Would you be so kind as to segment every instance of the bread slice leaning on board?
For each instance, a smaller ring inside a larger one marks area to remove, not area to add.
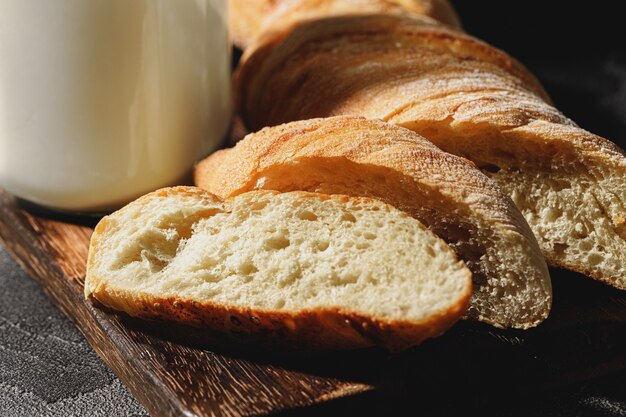
[[[97,225],[91,240],[84,294],[107,306],[136,317],[164,319],[206,328],[219,333],[257,337],[262,341],[297,345],[318,349],[346,349],[381,345],[393,350],[404,349],[443,332],[459,319],[467,307],[471,291],[471,273],[448,246],[418,221],[398,210],[377,200],[299,192],[285,193],[254,191],[224,201],[194,186],[162,189],[142,197],[104,219]]]
[[[391,15],[339,16],[302,21],[288,29],[268,31],[245,53],[236,78],[238,101],[242,116],[251,130],[295,120],[338,115],[357,115],[380,119],[409,128],[430,140],[445,151],[470,159],[511,197],[530,225],[549,263],[583,273],[621,289],[626,288],[626,154],[613,143],[582,129],[554,108],[540,84],[526,69],[503,52],[463,33],[441,25],[431,19]]]
[[[547,266],[532,232],[510,199],[487,177],[465,160],[444,152],[410,130],[380,121],[351,117],[336,117],[301,121],[264,129],[248,136],[231,149],[218,151],[197,165],[195,171],[195,184],[223,198],[228,198],[256,189],[278,190],[284,192],[299,190],[332,194],[344,194],[376,198],[408,213],[422,222],[451,245],[473,273],[474,292],[467,316],[500,327],[528,328],[537,325],[547,317],[551,306],[551,284]]]
[[[372,13],[382,12],[400,14],[411,14],[428,16],[452,27],[460,28],[459,20],[454,10],[447,0],[304,0],[229,0],[229,28],[231,37],[235,46],[243,49],[253,44],[257,36],[267,27],[278,24],[288,24],[291,20],[318,15],[361,13],[365,12]]]

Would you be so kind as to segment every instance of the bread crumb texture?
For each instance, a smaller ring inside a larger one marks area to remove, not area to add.
[[[302,311],[333,310],[370,317],[383,322],[421,323],[454,310],[459,318],[471,291],[471,274],[448,246],[416,220],[402,212],[376,200],[298,192],[280,194],[268,191],[253,191],[223,202],[208,192],[190,187],[179,187],[158,191],[143,197],[101,221],[92,238],[85,289],[86,295],[133,315],[137,315],[131,299],[169,299],[173,297],[200,305],[247,309],[259,312],[283,312],[297,314]]]
[[[423,136],[445,151],[470,159],[509,193],[530,225],[549,263],[581,272],[622,289],[626,289],[626,244],[623,220],[626,216],[626,155],[614,143],[582,129],[555,108],[538,80],[522,65],[502,51],[464,33],[416,16],[373,15],[369,16],[343,16],[307,21],[290,29],[271,33],[247,50],[237,71],[236,95],[244,119],[251,130],[296,120],[342,115],[376,118],[408,128]]]
[[[404,211],[421,222],[450,245],[473,273],[473,295],[467,318],[482,321],[501,328],[527,328],[538,325],[548,316],[551,305],[551,283],[547,266],[538,244],[528,225],[509,197],[495,183],[465,159],[444,152],[411,130],[381,121],[347,116],[337,116],[293,122],[266,128],[249,135],[233,148],[219,151],[196,165],[195,180],[199,186],[224,198],[255,189],[275,190],[285,192],[298,190],[328,194],[339,194],[375,198]]]

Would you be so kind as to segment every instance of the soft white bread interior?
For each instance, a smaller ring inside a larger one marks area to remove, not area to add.
[[[249,135],[234,148],[214,153],[196,166],[195,179],[197,185],[224,198],[230,197],[256,189],[278,190],[284,192],[295,190],[372,197],[405,211],[425,224],[454,248],[473,273],[474,291],[468,317],[500,327],[528,328],[537,325],[547,317],[551,306],[551,284],[547,266],[532,232],[511,200],[487,177],[466,160],[444,152],[410,130],[380,121],[341,116],[331,118],[306,120],[268,128]]]
[[[353,17],[339,16],[302,22],[291,29],[270,33],[245,53],[237,78],[240,109],[251,130],[290,121],[337,115],[356,115],[380,119],[409,128],[423,136],[445,151],[470,159],[510,195],[529,223],[549,263],[581,272],[619,288],[626,289],[626,159],[623,151],[609,141],[582,129],[552,106],[541,85],[526,69],[505,53],[465,34],[440,25],[431,19],[390,15]]]
[[[544,120],[528,120],[516,126],[498,127],[500,114],[496,111],[487,112],[490,123],[466,121],[461,110],[445,122],[433,123],[428,127],[429,137],[444,149],[472,160],[512,198],[532,229],[548,262],[553,265],[571,269],[621,289],[626,289],[626,157],[622,151],[610,142],[569,123],[560,124]],[[407,122],[406,125],[419,131],[423,123]]]
[[[377,200],[296,192],[282,194],[266,191],[253,191],[225,201],[196,187],[175,187],[148,194],[102,220],[96,228],[91,241],[84,295],[97,299],[102,304],[138,317],[167,319],[229,333],[261,335],[274,341],[308,345],[318,348],[354,348],[380,344],[394,350],[406,348],[443,332],[462,316],[468,304],[471,291],[471,273],[444,242],[410,216]]]

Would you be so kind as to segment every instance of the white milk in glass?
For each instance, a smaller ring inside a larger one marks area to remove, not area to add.
[[[188,175],[194,162],[207,154],[222,141],[230,122],[230,56],[226,22],[226,0],[0,0],[0,186],[17,196],[50,208],[74,211],[100,211],[113,209],[150,190],[178,183]]]

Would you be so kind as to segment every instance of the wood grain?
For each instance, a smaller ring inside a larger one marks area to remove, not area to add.
[[[245,344],[236,346],[220,340],[212,340],[198,330],[163,323],[143,322],[96,307],[85,301],[82,292],[88,243],[92,228],[84,218],[50,218],[24,210],[7,194],[0,190],[0,239],[24,269],[34,278],[63,313],[74,321],[96,351],[128,387],[152,416],[251,416],[278,413],[299,414],[317,404],[344,397],[331,403],[360,402],[365,396],[376,395],[377,410],[365,410],[374,413],[408,408],[425,412],[436,410],[437,414],[460,405],[478,404],[480,409],[510,400],[512,395],[530,395],[555,389],[568,384],[626,369],[626,293],[606,286],[569,272],[553,270],[555,302],[550,318],[538,328],[527,331],[500,331],[478,323],[461,322],[443,336],[404,353],[393,355],[376,349],[307,356],[292,352],[260,352]]]

